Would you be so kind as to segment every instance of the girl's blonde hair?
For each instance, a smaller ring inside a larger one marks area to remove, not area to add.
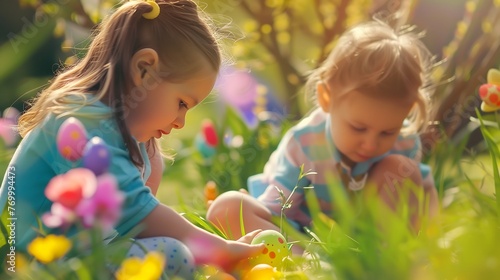
[[[428,121],[428,94],[426,90],[429,85],[429,70],[432,57],[427,49],[417,36],[411,32],[398,32],[388,25],[382,22],[373,20],[356,26],[345,32],[338,40],[334,48],[322,65],[312,72],[308,79],[306,86],[310,92],[314,92],[318,83],[326,83],[331,90],[331,94],[337,97],[352,91],[356,91],[366,94],[370,94],[378,97],[399,100],[414,100],[417,93],[416,105],[412,109],[407,119],[409,125],[405,125],[400,132],[404,134],[422,132]]]
[[[206,18],[199,12],[196,4],[190,0],[156,0],[160,8],[160,13],[156,19],[145,19],[142,15],[151,11],[153,6],[144,1],[134,1],[126,2],[100,24],[95,32],[95,36],[85,57],[69,69],[59,74],[47,89],[43,90],[33,102],[31,108],[19,119],[19,131],[23,137],[41,122],[50,113],[62,116],[73,114],[86,105],[101,100],[113,109],[113,114],[134,163],[139,166],[144,165],[136,143],[125,124],[125,115],[128,111],[127,106],[134,107],[128,103],[134,100],[132,84],[130,76],[130,62],[133,55],[139,50],[145,48],[152,48],[159,54],[162,67],[162,79],[169,81],[180,81],[190,77],[198,71],[201,59],[208,61],[215,71],[219,71],[221,60],[220,48]],[[94,94],[93,98],[87,98],[88,93]]]

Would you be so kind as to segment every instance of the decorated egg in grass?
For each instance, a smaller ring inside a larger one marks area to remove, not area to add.
[[[490,69],[487,74],[487,83],[480,86],[479,91],[479,95],[482,101],[481,108],[484,112],[491,112],[495,111],[500,110],[500,70],[496,69]]]
[[[278,279],[280,273],[276,270],[276,268],[270,265],[266,264],[257,264],[245,274],[243,280],[273,280]]]
[[[70,117],[63,122],[58,131],[56,141],[57,146],[58,150],[63,157],[71,161],[75,161],[81,158],[83,154],[83,151],[87,142],[87,133],[82,123],[77,119],[73,117]]]
[[[83,165],[87,168],[94,172],[95,175],[98,176],[106,172],[110,164],[110,153],[106,144],[101,138],[96,136],[91,139],[86,145],[84,149],[83,156]]]
[[[197,148],[201,154],[204,158],[210,158],[214,156],[216,152],[216,149],[208,144],[207,143],[201,135],[198,135],[195,139],[195,144]]]
[[[252,239],[252,244],[265,244],[265,247],[260,254],[250,258],[249,262],[251,266],[255,266],[258,264],[266,264],[275,267],[280,268],[283,263],[283,259],[289,256],[289,252],[285,238],[282,234],[274,230],[264,230],[255,236],[253,240]]]

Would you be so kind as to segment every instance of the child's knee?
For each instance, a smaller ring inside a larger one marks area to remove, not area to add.
[[[258,217],[269,220],[271,219],[271,212],[262,204],[258,200],[247,193],[239,191],[229,191],[222,194],[215,199],[207,212],[207,219],[212,222],[217,224],[223,221],[227,221],[230,223],[239,223],[242,216],[247,220],[252,220]]]
[[[413,160],[405,156],[401,155],[389,155],[376,164],[372,170],[370,174],[371,181],[376,183],[380,187],[384,186],[388,186],[394,188],[398,185],[404,184],[406,180],[411,180],[415,185],[420,186],[422,185],[422,178],[420,170],[418,164]]]
[[[225,217],[223,218],[226,219],[235,212],[235,211],[239,213],[239,210],[246,196],[248,195],[238,191],[230,191],[223,193],[216,198],[212,203],[209,208],[207,212],[207,220],[212,221],[220,220],[221,217]]]

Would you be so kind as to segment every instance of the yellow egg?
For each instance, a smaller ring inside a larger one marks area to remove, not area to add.
[[[251,244],[265,244],[265,247],[259,255],[250,258],[249,261],[251,266],[255,266],[259,264],[266,264],[275,267],[280,268],[282,265],[284,257],[285,259],[289,254],[289,252],[286,240],[281,233],[273,230],[265,230],[256,235]]]
[[[277,272],[275,268],[267,264],[256,264],[251,270],[246,273],[243,279],[244,280],[273,280],[277,274]]]

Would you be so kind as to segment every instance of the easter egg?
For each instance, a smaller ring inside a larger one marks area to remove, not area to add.
[[[195,139],[195,144],[197,148],[204,158],[210,158],[215,155],[216,151],[215,148],[212,147],[206,143],[202,136],[198,135]]]
[[[243,279],[244,280],[272,280],[278,278],[276,277],[278,273],[275,268],[270,265],[266,264],[256,264],[251,270],[246,273]]]
[[[202,126],[202,131],[206,144],[211,147],[216,147],[218,143],[218,137],[214,125],[210,120],[207,119],[203,121]]]
[[[264,230],[255,236],[253,240],[252,239],[252,244],[265,244],[265,248],[263,250],[260,254],[249,259],[250,265],[254,266],[258,264],[267,264],[274,267],[281,267],[284,259],[289,255],[289,252],[286,241],[282,234],[274,230]]]
[[[83,163],[84,167],[93,171],[96,176],[98,176],[106,172],[110,164],[110,153],[106,144],[101,138],[96,136],[91,139],[86,145],[83,152]]]
[[[500,109],[500,86],[491,84],[484,84],[480,86],[479,91],[480,98],[481,98],[483,102],[481,105],[481,109],[486,112],[489,112],[494,111]]]
[[[175,239],[166,237],[167,238],[162,238],[165,244],[158,244],[158,247],[160,247],[165,251],[166,261],[166,267],[165,271],[170,278],[190,279],[194,279],[195,265],[194,258],[191,252],[186,245],[179,241]]]
[[[60,154],[65,158],[72,161],[75,161],[81,158],[83,153],[84,148],[87,142],[87,133],[82,123],[77,119],[73,117],[70,117],[63,122],[58,131],[56,141],[57,147]]]

